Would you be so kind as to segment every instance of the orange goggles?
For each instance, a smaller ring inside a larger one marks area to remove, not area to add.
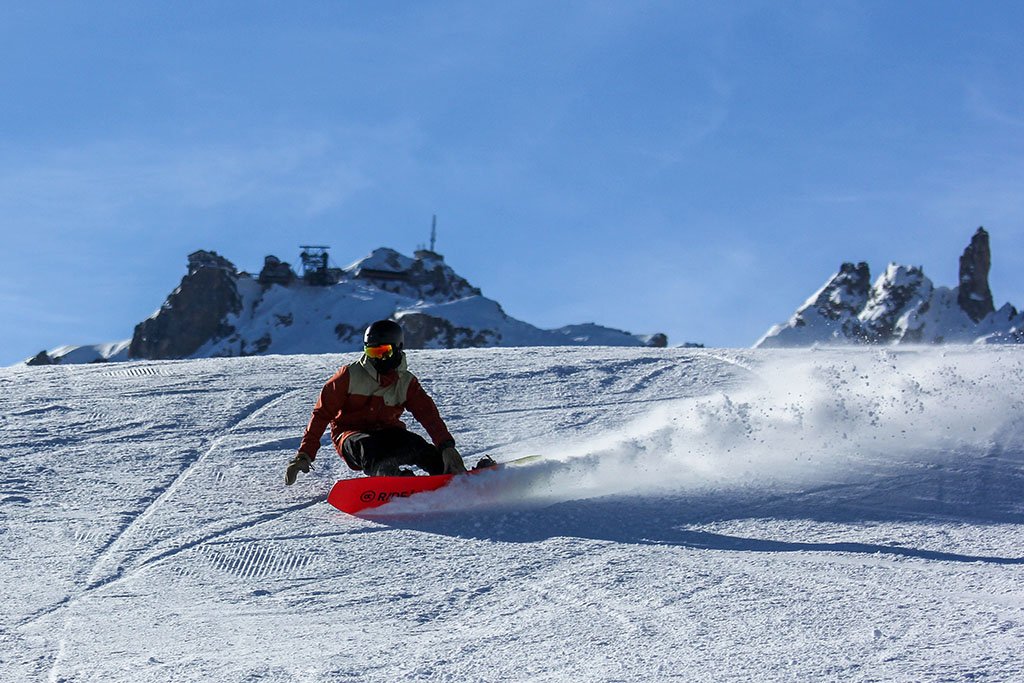
[[[364,346],[364,352],[367,357],[374,359],[386,359],[391,357],[395,351],[391,344],[380,344],[382,345],[368,346]]]

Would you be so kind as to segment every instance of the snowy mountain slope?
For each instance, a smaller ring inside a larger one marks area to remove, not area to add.
[[[353,474],[326,448],[315,471],[287,489],[280,482],[321,384],[349,355],[228,358],[0,370],[0,577],[0,680],[206,681],[575,680],[587,681],[1019,680],[1024,674],[1024,444],[1024,355],[1015,347],[972,347],[933,350],[746,351],[588,348],[533,348],[411,352],[411,365],[437,400],[470,463],[485,451],[501,459],[539,451],[547,456],[534,464],[459,480],[452,489],[394,503],[372,520],[344,516],[323,502],[331,481]]]
[[[54,364],[58,362],[66,364],[80,364],[113,361],[124,361],[129,360],[128,351],[130,340],[102,344],[79,346],[67,345],[55,348],[41,353],[34,358],[29,360],[27,364],[36,364],[45,365]]]
[[[189,256],[188,273],[153,316],[136,326],[132,340],[109,345],[64,346],[39,354],[28,363],[38,365],[92,362],[104,360],[202,358],[206,357],[341,352],[360,348],[363,329],[376,319],[401,318],[407,328],[408,348],[445,348],[578,345],[667,346],[665,334],[639,335],[590,323],[546,331],[507,315],[497,301],[488,299],[444,262],[443,256],[427,250],[417,251],[415,259],[383,247],[344,268],[329,268],[326,253],[317,256],[319,267],[298,278],[289,265],[270,255],[258,277],[237,270],[231,262],[214,252],[198,251]]]

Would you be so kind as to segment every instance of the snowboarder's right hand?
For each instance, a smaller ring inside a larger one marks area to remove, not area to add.
[[[447,474],[461,474],[466,472],[466,470],[462,457],[454,445],[448,445],[442,449],[441,455],[444,465],[444,472]]]
[[[285,476],[285,485],[291,485],[295,482],[299,471],[308,473],[312,467],[312,457],[303,452],[299,452],[287,466]]]

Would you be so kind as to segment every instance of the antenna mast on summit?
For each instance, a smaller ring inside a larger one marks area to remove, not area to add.
[[[430,244],[430,251],[435,253],[436,235],[436,231],[437,219],[436,214],[433,215],[432,224]]]

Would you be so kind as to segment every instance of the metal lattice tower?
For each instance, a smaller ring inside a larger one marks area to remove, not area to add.
[[[311,284],[320,285],[328,285],[328,246],[320,245],[299,245],[302,250],[300,256],[302,267],[302,278]]]

